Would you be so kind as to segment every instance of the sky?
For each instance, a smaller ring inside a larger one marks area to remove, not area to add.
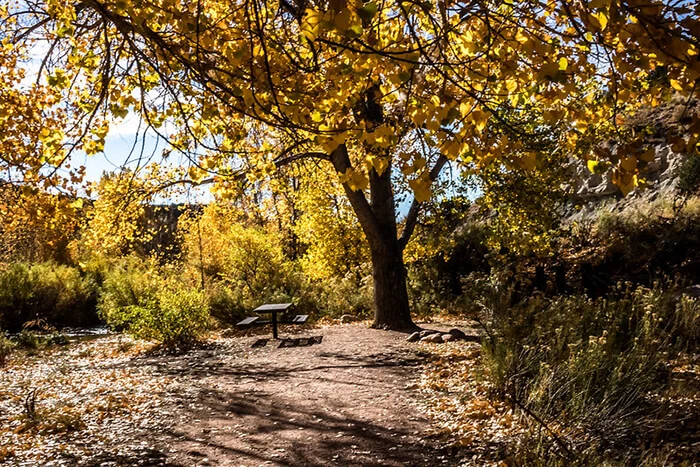
[[[142,168],[150,162],[156,162],[163,164],[161,154],[166,144],[151,132],[144,133],[143,128],[139,128],[139,117],[134,114],[130,114],[122,121],[112,123],[110,131],[105,139],[104,151],[93,155],[88,156],[81,152],[77,153],[74,157],[74,164],[81,164],[85,166],[86,170],[84,182],[98,182],[104,173],[119,171],[123,168],[135,169]],[[185,196],[179,196],[171,198],[156,199],[156,202],[169,203],[205,203],[214,200],[207,186],[197,188],[190,188]],[[172,164],[176,164],[174,155]]]

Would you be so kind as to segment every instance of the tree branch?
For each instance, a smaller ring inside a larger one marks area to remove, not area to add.
[[[404,227],[399,239],[400,248],[403,250],[406,246],[415,229],[422,204],[415,199],[415,196],[407,215]],[[448,161],[447,157],[441,154],[430,172],[429,178],[432,183],[436,180],[444,166]]]
[[[381,248],[382,230],[370,205],[362,190],[353,190],[347,182],[342,184],[345,192],[348,198],[368,241],[375,248]],[[337,173],[344,173],[352,167],[345,144],[341,144],[331,153],[330,158]]]

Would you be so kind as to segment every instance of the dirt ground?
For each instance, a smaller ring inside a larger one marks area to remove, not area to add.
[[[182,466],[457,466],[461,461],[452,448],[443,447],[432,434],[435,427],[420,405],[419,381],[427,355],[420,344],[406,342],[406,334],[369,328],[367,322],[319,327],[281,326],[280,337],[322,337],[321,344],[280,348],[273,338],[263,347],[250,347],[260,338],[270,338],[270,329],[258,328],[246,334],[215,338],[193,350],[176,355],[150,350],[121,335],[113,335],[16,357],[4,368],[0,383],[0,464],[11,466],[167,467]],[[426,328],[447,331],[452,325],[422,325]]]
[[[95,467],[274,466],[448,466],[497,465],[510,456],[509,447],[519,441],[524,427],[508,405],[491,400],[478,370],[479,343],[420,344],[406,342],[406,334],[370,329],[367,323],[313,327],[281,327],[281,337],[323,337],[321,344],[281,348],[271,338],[265,347],[254,348],[251,344],[271,333],[267,328],[257,328],[249,335],[216,336],[199,347],[180,354],[165,353],[121,335],[112,335],[34,351],[18,351],[0,372],[0,465],[11,467]],[[477,334],[467,323],[419,324],[424,328],[446,331],[455,325],[473,337]],[[691,459],[684,437],[682,446],[670,446],[674,459]],[[679,428],[692,436],[694,424]]]
[[[271,337],[267,327],[215,338],[181,355],[160,352],[118,334],[33,352],[18,353],[2,371],[0,382],[0,464],[11,466],[165,467],[184,466],[457,466],[461,461],[432,435],[436,430],[422,406],[418,383],[429,355],[423,345],[406,342],[406,334],[370,329],[367,323],[309,327],[281,326],[281,338],[322,337],[322,341],[309,346],[281,347],[271,338],[264,347],[252,347],[258,339]],[[423,325],[446,332],[450,325]]]
[[[178,375],[189,380],[190,390],[175,401],[180,409],[173,426],[159,434],[158,448],[167,456],[167,462],[182,465],[239,466],[273,465],[278,466],[429,466],[456,465],[457,461],[441,450],[429,435],[430,423],[417,407],[414,381],[418,378],[421,359],[417,345],[405,342],[406,334],[370,329],[365,325],[353,324],[302,331],[299,336],[323,336],[323,343],[306,347],[278,348],[273,340],[261,348],[250,348],[260,335],[217,341],[212,347],[169,359],[144,357],[141,363],[169,375]],[[289,336],[292,329],[283,331],[283,335]]]

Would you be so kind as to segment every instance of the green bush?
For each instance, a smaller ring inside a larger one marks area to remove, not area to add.
[[[208,299],[208,305],[210,310],[211,316],[221,323],[233,324],[244,318],[249,311],[258,305],[252,307],[241,293],[240,289],[234,289],[228,286],[221,281],[217,281],[210,285],[207,291]]]
[[[130,306],[119,310],[123,313],[122,322],[128,322],[128,332],[137,338],[159,341],[167,349],[187,348],[197,341],[208,328],[209,313],[205,293],[192,289],[172,289],[165,286],[157,296],[157,301],[148,303],[143,306]]]
[[[0,325],[11,330],[19,330],[26,321],[41,319],[53,325],[87,325],[96,322],[95,306],[96,290],[92,282],[83,277],[78,269],[53,263],[39,263],[35,264],[13,263],[0,271]]]
[[[510,288],[493,282],[489,292],[482,294],[483,323],[487,333],[483,348],[484,361],[495,397],[507,400],[566,441],[571,451],[584,457],[609,446],[623,447],[647,428],[656,415],[650,404],[650,396],[665,388],[668,383],[667,362],[674,355],[696,344],[699,335],[700,303],[688,298],[680,298],[672,291],[664,291],[661,287],[629,289],[621,286],[607,299],[594,300],[583,297],[560,297],[551,299],[535,296],[521,304],[511,305]],[[550,444],[535,453],[534,457],[551,455],[562,444],[550,438]]]
[[[209,307],[206,294],[170,278],[152,264],[143,266],[131,259],[116,267],[106,275],[98,307],[100,315],[110,327],[127,332],[137,338],[155,340],[168,349],[182,349],[191,346],[209,327]]]
[[[305,292],[306,302],[310,304],[313,303],[313,307],[319,316],[328,316],[332,318],[338,318],[345,314],[366,318],[370,317],[373,307],[373,299],[372,276],[365,276],[359,284],[354,274],[350,273],[343,277],[333,278],[322,281],[315,281],[307,283]]]
[[[109,326],[118,331],[125,330],[129,324],[127,317],[121,310],[131,307],[145,306],[150,303],[156,303],[158,293],[165,280],[156,270],[156,265],[149,263],[145,263],[137,257],[128,257],[114,263],[108,270],[102,272],[103,280],[98,305],[98,312],[100,316]]]

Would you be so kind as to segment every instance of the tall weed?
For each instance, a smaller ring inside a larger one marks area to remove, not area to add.
[[[520,304],[511,305],[511,288],[493,281],[482,295],[482,321],[487,333],[484,348],[484,363],[494,396],[507,400],[528,416],[549,441],[536,450],[535,457],[547,458],[547,453],[557,452],[570,461],[573,454],[579,459],[610,446],[624,446],[653,420],[659,418],[659,407],[652,404],[650,398],[668,385],[668,359],[697,342],[700,316],[700,303],[659,286],[633,289],[621,285],[606,299],[592,299],[580,296],[548,298],[534,296]],[[539,443],[530,443],[524,455],[532,455],[532,447]]]

